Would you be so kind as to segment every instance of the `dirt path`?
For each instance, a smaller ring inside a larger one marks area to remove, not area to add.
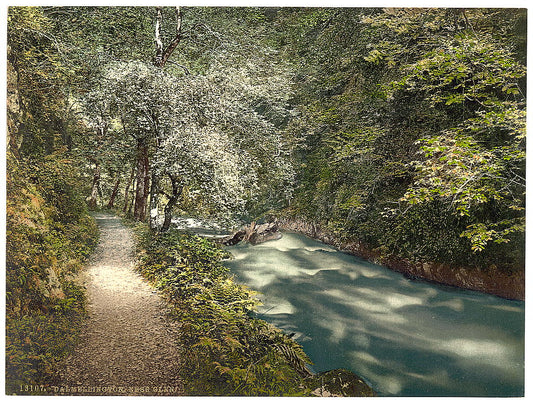
[[[95,216],[101,232],[100,242],[91,260],[87,273],[87,284],[89,318],[77,349],[68,359],[65,367],[60,374],[64,394],[95,395],[179,395],[183,393],[179,377],[179,353],[176,341],[177,329],[166,317],[165,303],[134,269],[134,244],[131,231],[121,223],[119,218],[106,214],[99,214]]]

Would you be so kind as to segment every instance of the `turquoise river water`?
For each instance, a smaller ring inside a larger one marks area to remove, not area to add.
[[[361,376],[382,396],[522,396],[524,391],[524,302],[507,300],[495,296],[407,279],[402,275],[298,234],[285,233],[282,239],[253,246],[242,243],[228,249],[235,257],[226,263],[240,282],[259,292],[262,303],[257,315],[294,336],[315,364],[310,367],[316,372],[345,368]]]

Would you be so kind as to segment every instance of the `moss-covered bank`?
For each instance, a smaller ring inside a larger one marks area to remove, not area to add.
[[[46,156],[41,162],[17,159],[8,154],[7,177],[6,263],[6,394],[42,394],[46,386],[54,381],[56,367],[75,345],[80,326],[85,315],[85,297],[83,288],[77,281],[84,262],[96,244],[98,233],[94,220],[89,216],[82,198],[78,192],[78,182],[72,166],[61,154]]]

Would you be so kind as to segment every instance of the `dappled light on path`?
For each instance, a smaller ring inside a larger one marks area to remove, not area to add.
[[[112,215],[98,214],[96,218],[101,232],[100,242],[92,257],[87,273],[88,311],[89,317],[79,345],[73,354],[69,357],[61,374],[61,386],[72,391],[66,395],[180,395],[183,391],[179,376],[179,349],[177,341],[177,327],[165,315],[166,309],[163,301],[154,290],[134,269],[134,244],[131,231],[122,224],[120,219]]]
[[[226,262],[241,282],[260,292],[263,306],[257,311],[261,317],[290,333],[300,342],[315,364],[314,370],[321,371],[339,368],[347,368],[362,376],[382,395],[422,396],[517,396],[523,394],[524,332],[524,304],[480,293],[410,280],[401,275],[300,235],[288,233],[280,240],[268,242],[254,247],[244,244],[230,248],[235,258]]]

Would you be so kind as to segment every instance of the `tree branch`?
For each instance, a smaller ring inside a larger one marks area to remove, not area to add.
[[[155,27],[154,38],[156,45],[156,54],[154,64],[157,66],[163,66],[162,62],[164,45],[161,39],[162,12],[161,7],[156,7],[156,20]]]
[[[171,63],[183,69],[185,74],[188,75],[190,75],[190,72],[188,68],[176,62],[171,60],[167,60],[167,63]]]
[[[155,59],[154,64],[159,67],[164,67],[167,62],[169,58],[180,42],[183,38],[182,31],[182,16],[180,7],[179,6],[175,8],[176,20],[176,32],[174,38],[167,47],[163,51],[163,44],[161,38],[161,32],[162,14],[161,7],[157,7],[156,24],[155,31],[156,51],[156,55]]]

